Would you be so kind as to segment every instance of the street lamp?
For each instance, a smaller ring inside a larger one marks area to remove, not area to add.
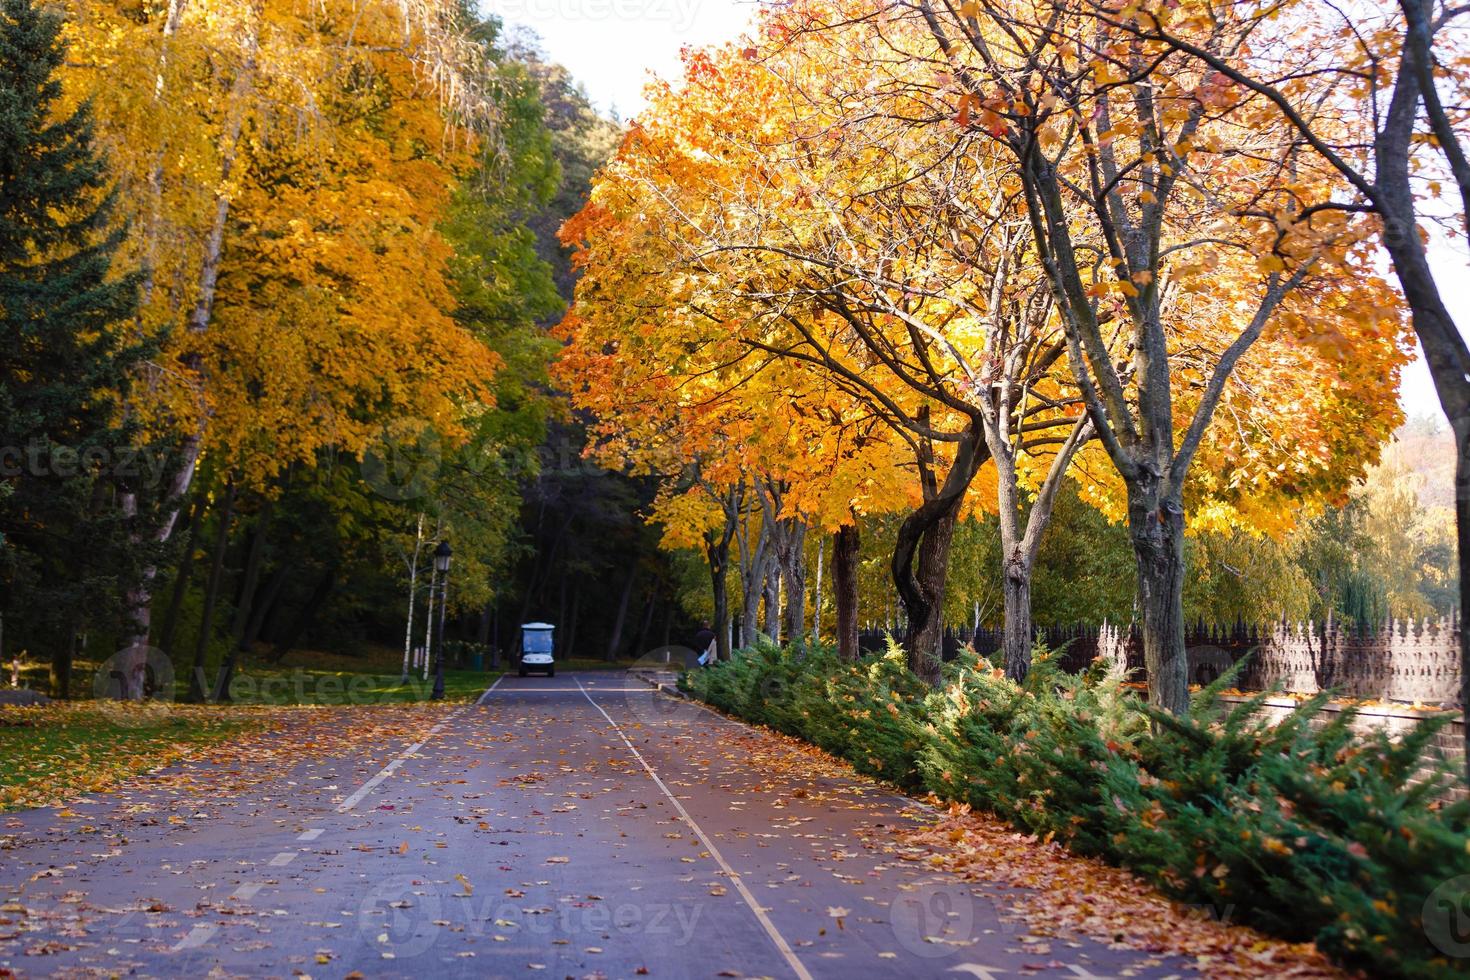
[[[447,541],[441,541],[433,553],[433,565],[440,581],[439,619],[437,624],[435,672],[435,677],[431,696],[431,700],[442,700],[445,694],[444,673],[444,630],[445,608],[447,604],[447,583],[452,551]]]

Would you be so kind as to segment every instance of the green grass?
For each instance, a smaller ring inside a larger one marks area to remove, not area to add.
[[[239,733],[264,727],[270,721],[264,714],[209,706],[173,706],[161,711],[148,706],[82,702],[22,708],[0,705],[0,810],[39,805],[106,789],[128,776],[176,761],[196,747],[212,744]]]
[[[377,673],[297,667],[251,667],[238,673],[231,686],[232,703],[243,705],[363,705],[408,703],[430,700],[434,677],[424,679],[421,672],[413,673],[401,684],[399,673]],[[445,700],[459,702],[476,700],[502,671],[445,670]],[[179,696],[185,694],[185,685],[180,685]]]

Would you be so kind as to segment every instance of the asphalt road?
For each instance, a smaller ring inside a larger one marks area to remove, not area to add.
[[[924,821],[923,809],[867,781],[796,766],[782,744],[691,703],[655,693],[634,676],[600,672],[501,680],[475,705],[448,713],[417,742],[368,758],[303,758],[294,769],[200,813],[171,813],[168,801],[133,792],[126,807],[104,801],[75,805],[63,831],[53,809],[8,815],[0,864],[0,973],[49,974],[400,976],[814,977],[1039,976],[1174,976],[1184,965],[1081,939],[1046,943],[1000,915],[1006,892],[934,872],[899,849],[895,831]]]

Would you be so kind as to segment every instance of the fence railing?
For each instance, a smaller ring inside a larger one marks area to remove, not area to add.
[[[1323,624],[1280,621],[1272,624],[1193,625],[1185,635],[1190,683],[1209,683],[1250,653],[1237,686],[1245,690],[1264,690],[1275,687],[1289,693],[1312,694],[1331,688],[1344,696],[1460,708],[1461,669],[1459,648],[1461,624],[1456,616],[1431,620],[1392,620],[1376,627],[1357,628],[1328,621]],[[1137,679],[1145,678],[1141,639],[1136,628],[1101,626],[1044,627],[1037,632],[1048,648],[1064,650],[1059,661],[1065,670],[1080,672],[1100,654],[1126,662]],[[1002,631],[983,627],[977,630],[945,629],[942,650],[950,660],[967,644],[984,656],[1002,648]],[[871,627],[860,632],[860,646],[867,651],[882,649],[888,632]]]

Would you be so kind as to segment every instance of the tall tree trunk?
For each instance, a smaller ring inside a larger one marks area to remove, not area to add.
[[[943,603],[947,580],[949,556],[959,505],[957,498],[946,508],[942,509],[923,531],[917,546],[916,564],[904,583],[910,594],[900,593],[908,620],[904,643],[910,669],[920,678],[931,685],[939,684],[942,658]]]
[[[727,578],[731,544],[738,529],[741,505],[741,491],[738,487],[722,494],[719,500],[726,519],[723,528],[707,531],[705,535],[705,551],[711,578],[714,618],[713,629],[716,636],[716,655],[718,660],[728,660],[731,656],[730,617]]]
[[[1137,595],[1141,620],[1145,665],[1149,680],[1149,700],[1156,708],[1182,715],[1189,708],[1188,679],[1182,595],[1185,564],[1184,554],[1183,513],[1180,503],[1147,486],[1132,482],[1128,488],[1130,533],[1137,566]]]
[[[180,557],[170,598],[159,634],[159,647],[171,657],[182,603],[191,579],[198,535],[205,507],[204,494],[197,494],[192,503],[183,552]]]
[[[1426,115],[1460,191],[1459,230],[1470,233],[1470,167],[1463,134],[1437,97],[1435,70],[1436,5],[1425,1],[1399,3],[1406,21],[1402,59],[1391,102],[1374,146],[1379,196],[1375,203],[1384,221],[1384,245],[1391,258],[1444,413],[1454,434],[1457,454],[1455,479],[1459,590],[1462,712],[1470,713],[1470,638],[1463,622],[1470,605],[1470,348],[1445,304],[1421,238],[1411,174],[1411,151],[1416,123]],[[1470,783],[1470,725],[1464,725],[1464,762],[1466,777]]]
[[[780,620],[781,616],[780,585],[780,564],[772,559],[767,565],[763,583],[764,617],[764,632],[773,644],[780,644]]]
[[[822,614],[822,588],[824,565],[824,558],[826,543],[825,537],[819,537],[815,580],[812,592],[813,600],[813,611],[812,642],[814,646],[820,644],[821,640]]]
[[[930,684],[937,684],[940,678],[943,603],[953,531],[961,503],[978,469],[988,457],[980,419],[975,419],[962,440],[954,444],[954,457],[941,486],[933,475],[932,461],[921,460],[921,478],[926,500],[902,522],[898,531],[891,565],[894,582],[907,619],[904,644],[910,670]]]
[[[657,605],[655,594],[651,592],[647,597],[639,631],[635,644],[635,655],[639,657],[643,656],[647,649],[648,639]]]
[[[417,517],[414,547],[411,557],[407,562],[409,575],[406,619],[401,676],[400,683],[406,683],[409,676],[417,583],[417,578],[424,539],[423,531],[424,515],[421,511]]]
[[[268,535],[273,511],[273,500],[267,497],[261,504],[251,536],[243,577],[233,618],[231,633],[236,649],[242,649],[241,644],[250,618],[255,596],[258,590],[260,574],[263,563],[264,545]]]
[[[604,659],[608,662],[616,662],[622,643],[622,636],[629,603],[632,595],[637,573],[637,566],[636,561],[627,574],[621,594]]]
[[[50,688],[52,697],[64,700],[70,700],[77,635],[77,631],[71,628],[70,635],[52,648],[50,664]]]
[[[1004,608],[1003,650],[1006,676],[1019,684],[1029,672],[1032,638],[1031,585],[1031,567],[1026,557],[1016,548],[1004,556],[1002,581]]]
[[[576,649],[580,616],[580,602],[583,590],[574,589],[571,598],[569,616],[569,626],[567,630],[565,644],[563,648],[564,656],[568,660],[573,656]]]
[[[265,624],[276,605],[285,582],[287,565],[283,562],[268,578],[260,598],[257,602],[241,642],[241,650],[250,651],[261,636]]]
[[[792,518],[782,522],[785,526],[780,537],[779,556],[782,568],[781,577],[784,590],[784,629],[789,642],[796,647],[805,643],[805,608],[806,592],[805,569],[805,546],[806,526],[799,518]]]
[[[771,521],[765,517],[765,507],[758,508],[746,506],[742,508],[739,533],[737,539],[739,545],[742,600],[739,643],[742,648],[752,646],[759,631],[759,617],[762,595],[771,554]],[[752,543],[750,529],[752,519],[757,513],[763,515]],[[754,483],[754,492],[759,495],[765,492],[761,481]]]
[[[248,649],[243,643],[258,585],[264,541],[269,529],[273,502],[268,498],[262,503],[252,535],[239,601],[235,612],[231,646],[218,673],[213,694],[214,700],[221,702],[230,701],[230,687],[239,662],[240,655]]]
[[[430,568],[430,580],[426,600],[426,614],[422,648],[420,657],[422,670],[422,679],[427,680],[429,676],[433,647],[436,600],[437,598],[438,572],[431,559]]]
[[[236,492],[234,483],[230,482],[227,486],[224,500],[218,516],[219,523],[215,536],[212,555],[195,646],[194,661],[186,700],[197,703],[206,700],[205,673],[208,650],[213,630],[213,621],[223,569]]]
[[[476,618],[476,643],[481,646],[487,646],[489,642],[491,624],[493,613],[494,603],[491,599],[483,605]]]
[[[860,655],[858,640],[858,565],[860,554],[860,533],[857,524],[842,525],[833,536],[833,582],[836,616],[837,647],[839,656],[847,660],[857,660]]]
[[[336,567],[329,567],[323,571],[309,597],[296,614],[288,628],[274,647],[269,658],[272,663],[279,664],[301,638],[330,594],[335,584],[336,574]]]

